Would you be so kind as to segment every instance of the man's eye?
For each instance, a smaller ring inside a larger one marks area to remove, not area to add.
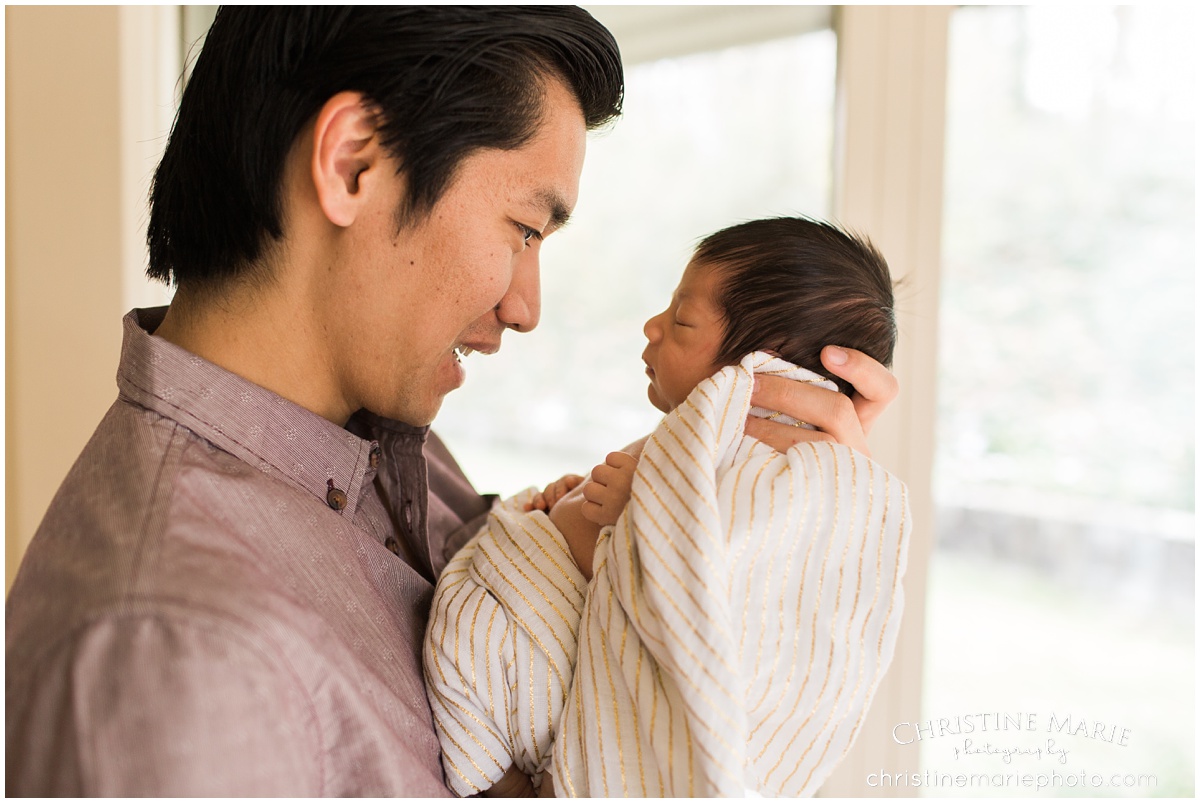
[[[527,246],[532,239],[542,239],[541,235],[537,230],[520,223],[516,223],[522,235],[523,243]]]

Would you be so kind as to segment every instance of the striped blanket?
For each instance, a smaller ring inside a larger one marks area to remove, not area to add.
[[[436,590],[425,654],[427,679],[448,782],[461,795],[488,788],[514,763],[539,781],[549,771],[560,796],[720,796],[813,794],[852,744],[893,652],[903,604],[901,584],[910,527],[905,486],[883,468],[848,448],[824,443],[802,444],[782,455],[741,432],[752,391],[754,373],[778,373],[813,382],[815,375],[758,352],[700,384],[654,431],[639,460],[630,503],[615,526],[601,532],[591,585],[585,586],[562,538],[544,514],[520,512],[525,495],[497,507],[484,530],[448,566]]]

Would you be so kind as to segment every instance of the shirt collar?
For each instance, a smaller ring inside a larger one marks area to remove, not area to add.
[[[202,438],[264,472],[307,491],[348,518],[353,516],[363,489],[369,485],[375,474],[370,455],[379,448],[376,442],[359,437],[312,412],[152,334],[165,317],[166,307],[135,310],[125,315],[121,359],[117,379],[121,396],[184,426]]]

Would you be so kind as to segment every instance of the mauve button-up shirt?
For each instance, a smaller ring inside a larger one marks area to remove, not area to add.
[[[146,795],[447,796],[422,678],[420,652],[434,579],[456,547],[481,521],[491,502],[476,493],[442,445],[428,431],[361,413],[343,428],[151,334],[165,310],[136,310],[125,317],[118,397],[57,493],[27,552],[6,604],[6,790],[9,795]]]

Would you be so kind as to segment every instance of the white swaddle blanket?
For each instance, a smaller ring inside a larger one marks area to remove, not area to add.
[[[748,792],[793,796],[812,794],[850,747],[892,655],[903,605],[901,585],[910,526],[905,485],[878,465],[848,448],[824,443],[802,444],[782,454],[742,434],[755,372],[781,374],[813,382],[815,375],[759,352],[703,382],[654,430],[639,460],[630,503],[615,526],[604,530],[596,552],[594,581],[586,590],[561,537],[544,514],[519,512],[524,496],[497,507],[484,530],[448,566],[436,591],[426,647],[426,672],[448,783],[463,795],[490,787],[513,761],[531,776],[550,769],[559,796],[741,796]]]
[[[513,763],[537,781],[550,758],[551,744],[573,675],[576,652],[576,636],[587,585],[561,535],[543,511],[523,512],[524,503],[536,492],[532,488],[493,507],[486,526],[457,553],[443,571],[435,591],[424,648],[424,673],[448,785],[459,795],[471,795],[492,787]]]

